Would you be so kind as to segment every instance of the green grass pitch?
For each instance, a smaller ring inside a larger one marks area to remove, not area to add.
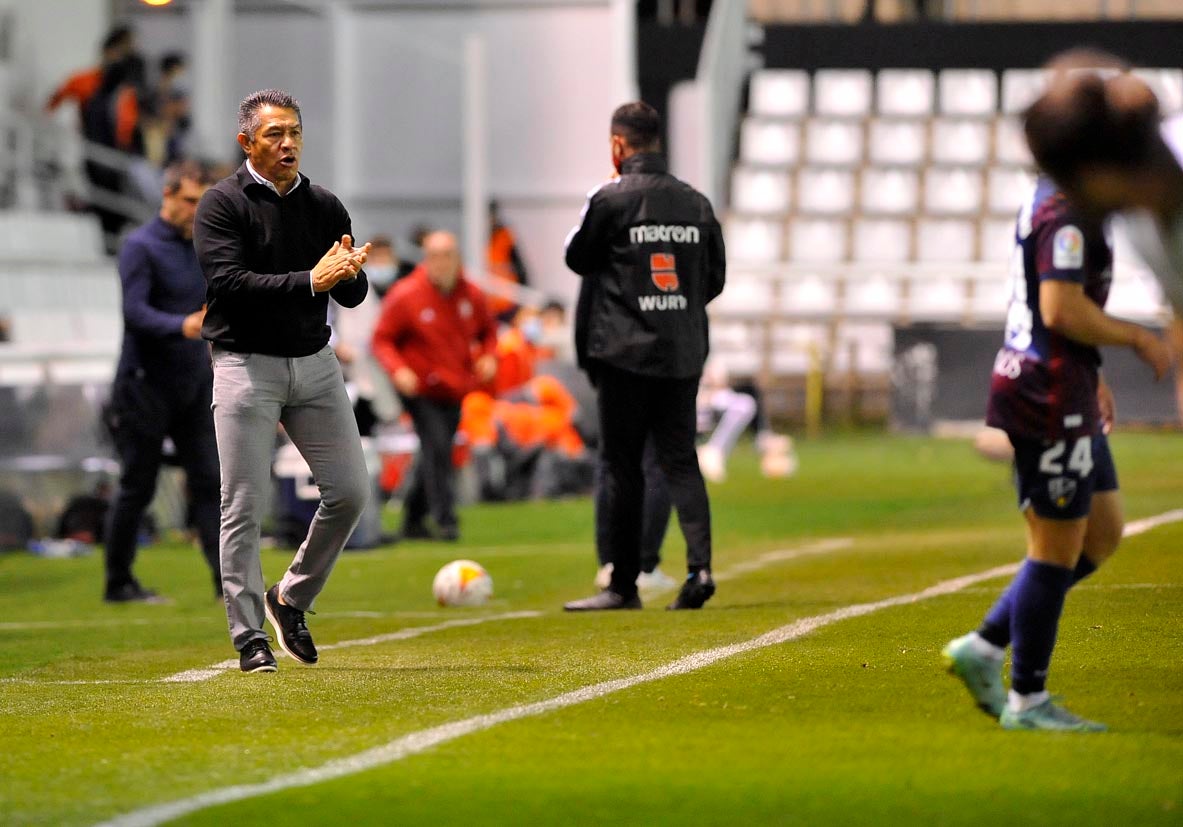
[[[415,543],[344,555],[309,624],[319,645],[363,641],[323,652],[319,666],[305,668],[281,656],[278,674],[247,676],[230,669],[193,683],[160,679],[231,659],[222,607],[209,595],[201,556],[192,548],[162,546],[141,552],[139,577],[176,600],[169,606],[107,606],[100,601],[101,559],[40,560],[20,553],[0,557],[0,825],[89,824],[237,785],[253,785],[350,758],[428,729],[549,699],[602,682],[638,676],[697,652],[749,641],[798,620],[902,595],[1020,560],[1024,540],[1006,468],[977,458],[965,442],[854,434],[799,444],[801,470],[789,480],[763,480],[750,447],[740,446],[728,482],[712,487],[719,592],[702,612],[662,612],[671,594],[647,595],[646,611],[573,616],[560,612],[562,601],[592,593],[592,510],[588,501],[473,507],[463,512],[464,542],[449,546]],[[1004,732],[979,711],[939,663],[942,644],[976,625],[1005,578],[972,583],[959,591],[830,623],[805,635],[555,709],[486,727],[362,771],[188,812],[176,824],[415,824],[1183,824],[1183,521],[1130,537],[1110,564],[1069,596],[1049,685],[1077,713],[1109,723],[1112,732],[1094,736]],[[1113,445],[1130,520],[1183,508],[1183,436],[1151,433],[1118,435]],[[431,577],[443,563],[463,556],[481,561],[496,581],[495,601],[477,610],[441,610],[430,598]],[[667,572],[681,572],[681,535],[672,526],[665,548]],[[281,572],[291,552],[264,551],[268,582]]]

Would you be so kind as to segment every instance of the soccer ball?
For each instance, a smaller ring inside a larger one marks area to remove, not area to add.
[[[455,560],[443,566],[436,575],[433,582],[433,594],[440,606],[477,606],[486,603],[493,594],[493,581],[485,569],[478,563],[468,560]]]

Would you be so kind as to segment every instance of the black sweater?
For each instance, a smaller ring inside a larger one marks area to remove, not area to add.
[[[314,354],[324,347],[331,336],[327,321],[328,296],[347,308],[360,305],[368,289],[364,272],[326,293],[313,293],[309,272],[342,234],[352,234],[350,216],[335,195],[305,179],[284,198],[254,180],[244,163],[235,173],[207,190],[198,207],[193,240],[207,284],[207,310],[202,331],[204,338],[229,351],[296,357]]]

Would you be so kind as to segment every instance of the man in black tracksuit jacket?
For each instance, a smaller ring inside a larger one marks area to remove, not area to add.
[[[565,604],[569,611],[640,608],[635,581],[639,571],[643,491],[642,456],[646,439],[652,436],[688,546],[688,577],[671,609],[700,608],[713,593],[709,504],[695,449],[697,388],[709,347],[706,305],[724,289],[725,254],[721,231],[708,199],[668,173],[660,148],[660,119],[651,106],[639,102],[622,105],[613,115],[611,133],[612,158],[620,176],[591,192],[579,224],[567,239],[566,265],[583,277],[575,323],[576,350],[580,364],[598,388],[603,458],[602,507],[613,570],[610,587],[593,597]]]

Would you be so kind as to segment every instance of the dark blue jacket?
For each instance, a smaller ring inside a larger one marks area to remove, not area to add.
[[[123,295],[124,337],[118,372],[120,379],[138,375],[156,386],[190,388],[204,382],[213,382],[208,345],[202,339],[186,339],[182,333],[182,324],[186,316],[201,309],[206,297],[206,284],[191,240],[184,239],[174,227],[158,217],[129,234],[120,252],[119,267]]]

